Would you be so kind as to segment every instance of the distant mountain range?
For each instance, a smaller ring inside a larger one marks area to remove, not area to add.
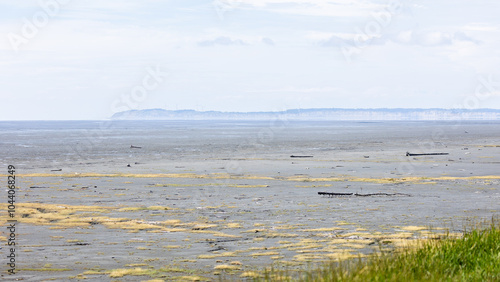
[[[143,110],[132,110],[116,113],[110,118],[114,120],[271,120],[275,119],[300,120],[391,120],[500,120],[500,109],[475,109],[471,110],[461,109],[442,109],[438,108],[426,109],[404,109],[400,108],[390,109],[385,108],[369,109],[353,109],[331,108],[326,108],[322,109],[292,109],[284,111],[274,112],[232,112],[210,111],[182,110],[149,109]]]

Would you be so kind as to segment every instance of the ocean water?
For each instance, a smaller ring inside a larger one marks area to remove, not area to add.
[[[18,164],[28,170],[42,170],[53,167],[69,167],[82,163],[90,163],[96,166],[111,165],[119,161],[124,163],[169,161],[183,161],[207,159],[287,157],[292,154],[303,154],[320,156],[329,156],[328,152],[334,151],[371,153],[371,151],[392,150],[420,152],[426,150],[433,151],[446,149],[448,145],[453,146],[484,143],[494,143],[500,136],[500,122],[427,122],[301,122],[281,120],[272,121],[67,121],[38,121],[0,122],[0,150],[2,165]],[[130,149],[131,145],[143,147],[140,149]]]

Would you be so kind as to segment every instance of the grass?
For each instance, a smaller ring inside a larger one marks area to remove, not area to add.
[[[487,227],[477,227],[468,232],[464,232],[463,236],[457,239],[449,237],[439,240],[428,240],[419,242],[416,248],[407,248],[395,253],[389,253],[381,252],[367,259],[361,259],[339,262],[331,262],[317,268],[296,273],[286,270],[280,270],[270,269],[255,281],[500,281],[500,222],[494,219]]]

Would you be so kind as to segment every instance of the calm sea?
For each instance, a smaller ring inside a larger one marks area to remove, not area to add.
[[[388,121],[380,122],[334,122],[328,121],[306,122],[275,120],[273,121],[30,121],[0,122],[0,157],[3,166],[14,163],[20,163],[28,167],[37,167],[56,162],[67,165],[88,160],[105,163],[111,160],[133,156],[139,159],[197,159],[201,156],[212,157],[221,157],[250,154],[277,154],[294,150],[299,152],[308,149],[319,149],[340,148],[345,150],[360,151],[382,144],[387,147],[402,147],[414,144],[428,143],[459,142],[467,144],[481,138],[494,138],[500,136],[500,121],[464,122],[427,122],[401,122]],[[141,147],[141,150],[130,150],[131,145]]]

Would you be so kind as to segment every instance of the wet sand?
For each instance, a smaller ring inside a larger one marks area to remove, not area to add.
[[[111,132],[93,146],[82,147],[77,154],[71,150],[54,155],[55,148],[36,151],[37,144],[29,144],[5,162],[17,166],[19,190],[16,208],[18,224],[18,274],[10,276],[3,272],[4,279],[75,281],[84,278],[90,281],[207,280],[242,280],[252,277],[269,265],[298,269],[314,262],[355,258],[380,250],[393,250],[421,239],[432,238],[448,232],[459,233],[469,224],[498,214],[500,207],[500,141],[497,135],[500,124],[411,124],[411,132],[406,126],[391,123],[379,126],[363,125],[359,128],[346,126],[290,124],[286,126],[246,126],[210,128],[206,126],[166,129],[150,138],[134,136],[116,139],[121,133]],[[317,192],[372,194],[377,193],[401,193],[394,195],[324,197]],[[406,152],[446,152],[450,155],[407,157]],[[309,155],[313,158],[290,158],[291,155]],[[4,226],[7,219],[4,213],[0,219]],[[10,145],[3,143],[0,149],[7,150]],[[130,148],[131,143],[142,148]],[[5,231],[0,238],[5,241]]]

